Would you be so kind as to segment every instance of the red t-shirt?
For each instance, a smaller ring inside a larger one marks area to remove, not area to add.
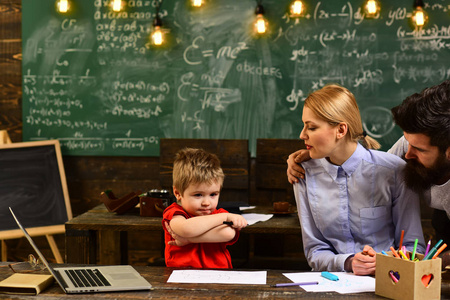
[[[231,257],[226,247],[235,243],[238,239],[239,235],[239,231],[236,231],[236,235],[231,241],[222,243],[191,243],[181,247],[167,244],[169,241],[173,240],[165,227],[164,222],[170,222],[174,215],[181,215],[188,219],[194,217],[185,211],[181,206],[176,203],[174,203],[164,210],[162,223],[164,228],[165,240],[165,261],[167,267],[179,267],[202,268],[232,268]],[[227,213],[227,211],[223,209],[217,209],[210,214]]]

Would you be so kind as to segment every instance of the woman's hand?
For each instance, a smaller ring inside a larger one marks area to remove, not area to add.
[[[376,261],[376,254],[375,250],[371,247],[367,245],[365,245],[362,252],[356,254],[353,258],[352,265],[353,273],[356,275],[374,275],[375,273]]]

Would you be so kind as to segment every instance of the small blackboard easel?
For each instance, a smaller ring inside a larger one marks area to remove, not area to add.
[[[7,247],[5,240],[23,237],[23,233],[18,227],[7,208],[12,207],[17,216],[31,236],[45,236],[55,257],[57,263],[63,263],[63,260],[55,242],[53,234],[65,234],[65,223],[72,218],[72,214],[66,181],[59,141],[52,140],[18,143],[12,143],[5,131],[1,131],[0,138],[0,237],[2,248],[2,261],[7,261]]]

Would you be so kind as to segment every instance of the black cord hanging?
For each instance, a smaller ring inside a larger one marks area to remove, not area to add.
[[[424,3],[423,0],[414,0],[414,8],[421,7],[423,8],[424,7]]]
[[[162,4],[163,0],[161,1],[155,1],[159,4],[156,7],[155,19],[153,21],[153,25],[154,27],[157,26],[161,27],[162,25],[162,21],[159,16],[160,8],[160,7]]]

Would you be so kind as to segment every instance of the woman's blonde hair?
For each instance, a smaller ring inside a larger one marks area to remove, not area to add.
[[[361,118],[358,106],[354,95],[347,89],[336,84],[331,84],[323,87],[323,88],[312,93],[306,98],[304,106],[307,107],[320,118],[326,121],[331,125],[335,126],[342,122],[346,123],[348,127],[348,133],[351,140],[356,142],[360,141],[363,146],[368,149],[379,149],[380,145],[377,141],[366,134],[363,130]]]
[[[216,181],[222,187],[225,176],[220,165],[220,161],[216,155],[205,151],[203,149],[185,148],[177,152],[173,167],[173,186],[182,194],[192,184],[208,183],[209,185]]]

